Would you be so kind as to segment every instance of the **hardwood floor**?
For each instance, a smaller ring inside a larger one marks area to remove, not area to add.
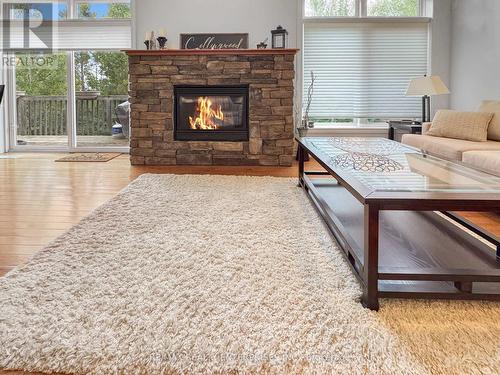
[[[128,156],[124,155],[105,163],[55,163],[54,160],[64,155],[58,154],[34,154],[25,153],[0,155],[0,276],[29,259],[32,255],[79,221],[90,212],[111,198],[131,181],[144,173],[211,174],[258,175],[268,175],[284,177],[297,175],[297,167],[284,168],[266,167],[218,167],[186,166],[158,167],[130,167]],[[470,213],[466,216],[479,225],[500,236],[500,215],[486,213]]]

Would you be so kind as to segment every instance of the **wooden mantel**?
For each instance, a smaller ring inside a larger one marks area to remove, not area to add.
[[[300,50],[296,49],[165,49],[163,50],[124,50],[125,53],[130,56],[139,56],[152,55],[165,56],[172,55],[170,56],[189,55],[233,55],[248,56],[271,55],[286,55],[295,54]]]

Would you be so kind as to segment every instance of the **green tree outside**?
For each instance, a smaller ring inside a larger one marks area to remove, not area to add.
[[[110,6],[108,14],[108,17],[112,19],[126,19],[131,18],[131,14],[130,7],[128,4],[124,4],[116,3]]]
[[[368,16],[384,16],[388,17],[393,16],[403,16],[407,17],[418,16],[419,0],[368,0]],[[327,16],[334,17],[354,16],[356,0],[306,0],[306,11],[310,16],[327,17]]]
[[[23,62],[30,61],[34,55],[26,54],[20,54],[18,64],[16,67],[16,85],[17,91],[21,91],[30,96],[58,95],[59,96],[66,95],[67,91],[67,81],[66,54],[60,54],[54,55],[50,54],[43,57],[47,58],[54,58],[54,63],[51,68],[40,68],[35,64]]]
[[[410,17],[414,17],[419,15],[419,0],[376,0],[372,6],[368,8],[368,16],[395,16]]]
[[[311,11],[311,15],[320,17],[325,16],[355,16],[355,0],[307,0],[307,4]]]

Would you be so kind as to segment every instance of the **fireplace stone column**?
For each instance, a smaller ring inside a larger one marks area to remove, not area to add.
[[[294,61],[297,50],[186,50],[126,51],[129,56],[129,93],[131,108],[130,160],[133,165],[246,165],[291,166],[294,156],[293,150],[294,134]],[[178,85],[221,86],[249,85],[249,141],[180,141],[174,139],[174,87]]]

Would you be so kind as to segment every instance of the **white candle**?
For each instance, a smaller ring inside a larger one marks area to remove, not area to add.
[[[150,40],[151,38],[151,33],[150,32],[146,32],[145,36],[145,40]]]
[[[161,28],[159,32],[159,36],[161,37],[165,37],[166,35],[166,30],[163,28]]]

